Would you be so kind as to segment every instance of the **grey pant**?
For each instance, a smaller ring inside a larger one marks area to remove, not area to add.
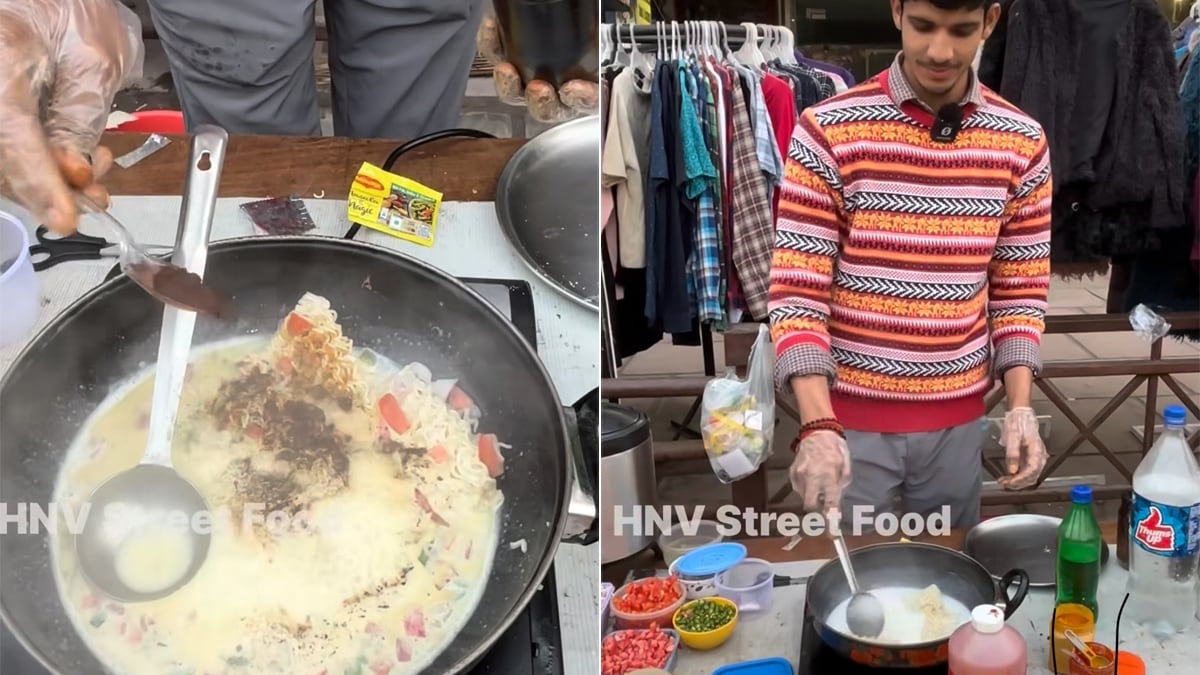
[[[166,52],[187,125],[216,124],[236,134],[321,135],[314,70],[315,0],[151,0],[152,20]],[[341,136],[406,139],[457,126],[475,51],[475,37],[482,15],[484,0],[324,0],[328,32],[334,132]]]
[[[986,435],[981,420],[972,422],[937,432],[898,434],[846,431],[846,438],[852,461],[852,481],[843,494],[842,512],[848,519],[856,507],[871,506],[875,513],[898,513],[916,513],[925,516],[939,511],[944,506],[950,506],[950,527],[969,528],[980,522],[980,502],[983,476],[981,455]]]

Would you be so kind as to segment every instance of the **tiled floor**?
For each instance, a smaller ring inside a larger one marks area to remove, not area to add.
[[[1042,355],[1046,361],[1136,357],[1148,355],[1149,345],[1132,332],[1045,336]],[[664,504],[720,504],[728,501],[731,491],[711,474],[706,461],[659,468],[659,501]],[[1147,393],[1145,383],[1098,429],[1097,436],[1131,470],[1141,458],[1140,428],[1142,424]],[[700,347],[674,347],[666,341],[625,361],[621,375],[680,374],[703,374]],[[1078,281],[1053,280],[1050,296],[1051,314],[1105,313],[1107,277]],[[1054,380],[1081,419],[1088,422],[1131,378],[1116,376]],[[643,410],[651,417],[655,440],[670,440],[676,434],[671,422],[682,420],[693,400],[688,398],[629,400],[622,403]],[[1128,481],[1087,441],[1055,472],[1057,476],[1103,475],[1107,484],[1123,484]],[[769,492],[786,485],[786,470],[791,458],[787,448],[798,428],[792,420],[784,418],[775,431],[774,457],[769,461]],[[1047,446],[1053,456],[1076,435],[1077,429],[1038,389],[1034,392],[1036,412],[1051,417]],[[1182,356],[1200,359],[1200,345],[1167,339],[1163,349],[1164,356]],[[1200,398],[1200,374],[1175,376],[1193,400]],[[1159,411],[1177,400],[1165,386],[1160,384],[1157,405]],[[717,373],[724,372],[722,337],[715,334]],[[1035,512],[1056,513],[1063,505],[1041,504],[1029,507]],[[1116,504],[1101,505],[1102,514],[1115,514]],[[998,444],[988,449],[988,454],[1003,456]],[[783,503],[795,506],[795,495]],[[1005,513],[1011,506],[992,510]]]

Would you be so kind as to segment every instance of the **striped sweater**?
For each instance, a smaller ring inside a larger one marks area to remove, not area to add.
[[[791,140],[780,200],[770,288],[770,324],[777,357],[777,386],[787,392],[792,376],[825,374],[832,384],[831,399],[835,415],[848,430],[890,433],[936,431],[979,419],[984,413],[983,396],[1006,369],[1020,364],[1038,372],[1049,281],[1051,181],[1047,145],[1038,123],[974,81],[965,101],[963,126],[952,143],[937,143],[930,138],[934,116],[913,94],[897,64],[888,72],[803,112]]]

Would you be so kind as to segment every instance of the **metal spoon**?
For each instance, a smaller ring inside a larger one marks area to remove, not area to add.
[[[165,304],[186,310],[219,316],[227,315],[229,308],[228,300],[203,284],[199,276],[173,264],[163,262],[153,256],[137,242],[123,224],[81,192],[75,192],[76,203],[86,212],[104,222],[112,234],[118,249],[118,258],[121,270],[146,291]],[[187,208],[187,200],[185,195],[183,207]]]
[[[840,533],[836,531],[833,535],[834,545],[852,594],[846,610],[847,627],[851,633],[862,638],[873,639],[881,635],[884,627],[884,611],[881,601],[871,593],[860,590],[850,559],[849,552]]]
[[[200,519],[208,515],[208,505],[196,489],[173,469],[171,458],[172,440],[197,314],[168,305],[164,310],[147,443],[141,463],[101,484],[91,496],[89,512],[100,516],[87,518],[83,529],[74,539],[81,570],[97,589],[123,602],[142,602],[166,597],[188,583],[199,570],[208,552],[212,532]],[[191,161],[181,209],[181,225],[172,264],[198,276],[204,273],[219,181],[228,137],[224,130],[208,126],[197,129],[191,145]],[[156,574],[134,579],[122,565],[122,560],[130,560],[134,547],[149,551],[141,560]],[[161,569],[175,553],[174,571]]]

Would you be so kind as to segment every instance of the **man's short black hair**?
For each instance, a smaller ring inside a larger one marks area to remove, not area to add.
[[[991,5],[999,3],[999,0],[925,0],[939,9],[948,10],[960,10],[973,11],[979,9],[988,9]],[[912,0],[901,0],[901,4],[907,3]]]

